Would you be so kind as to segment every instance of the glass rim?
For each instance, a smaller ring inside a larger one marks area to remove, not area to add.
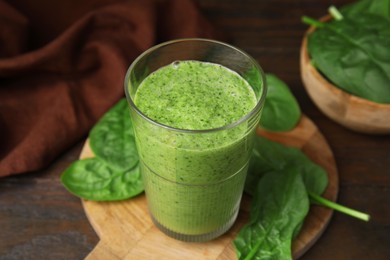
[[[219,41],[210,39],[198,38],[183,38],[181,39],[171,40],[156,45],[151,47],[142,53],[132,62],[127,71],[125,76],[124,83],[125,94],[131,106],[142,118],[155,125],[162,128],[173,131],[177,132],[186,133],[211,133],[234,128],[250,118],[258,112],[264,104],[267,91],[266,79],[265,74],[261,67],[255,59],[244,51],[236,47],[226,43]],[[134,68],[142,58],[159,48],[176,43],[185,42],[191,42],[189,41],[198,42],[207,42],[225,46],[236,51],[240,53],[244,56],[248,58],[260,73],[261,78],[262,82],[262,89],[258,100],[254,108],[249,112],[237,120],[229,124],[219,127],[207,129],[188,129],[176,128],[156,121],[152,119],[140,111],[133,101],[133,100],[129,92],[128,85],[130,78],[131,73],[134,69]]]

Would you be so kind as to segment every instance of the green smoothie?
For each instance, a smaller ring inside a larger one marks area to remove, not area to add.
[[[211,129],[225,126],[236,121],[251,111],[256,104],[256,97],[250,85],[241,77],[236,73],[220,65],[210,63],[191,61],[181,61],[162,68],[150,75],[142,82],[137,91],[135,98],[135,103],[141,112],[157,122],[176,128],[195,130]]]
[[[256,96],[249,84],[238,74],[220,65],[195,61],[180,61],[161,68],[144,79],[138,88],[134,100],[135,106],[148,118],[133,117],[137,142],[149,208],[155,223],[167,233],[177,234],[185,236],[210,234],[223,230],[232,225],[237,215],[252,147],[253,132],[259,119],[248,121],[217,131],[212,129],[221,128],[236,122],[253,110],[257,102]],[[150,119],[163,125],[169,128],[153,123]]]

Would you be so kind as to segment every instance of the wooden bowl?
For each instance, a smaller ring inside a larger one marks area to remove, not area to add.
[[[331,119],[344,126],[352,130],[363,133],[374,134],[390,134],[390,104],[381,104],[370,101],[350,94],[337,87],[330,82],[312,66],[307,49],[307,38],[308,34],[314,31],[315,27],[310,27],[305,33],[301,47],[300,54],[300,59],[301,77],[306,90],[313,101],[320,110]],[[320,20],[326,21],[330,19],[328,16]]]

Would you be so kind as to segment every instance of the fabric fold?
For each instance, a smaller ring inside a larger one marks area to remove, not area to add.
[[[56,21],[54,14],[40,15],[35,12],[42,12],[53,5],[52,1],[42,1],[40,9],[30,0],[8,2],[0,1],[0,176],[4,176],[39,170],[51,163],[56,157],[87,135],[90,129],[102,115],[109,108],[123,96],[123,82],[127,68],[140,53],[158,42],[179,38],[195,37],[214,38],[216,34],[212,26],[201,15],[196,5],[191,0],[172,0],[158,1],[146,0],[110,1],[70,1],[66,3],[58,3],[61,13]],[[47,24],[47,36],[44,28],[37,28],[37,25]],[[69,20],[60,20],[64,17]],[[36,40],[33,33],[37,34]]]

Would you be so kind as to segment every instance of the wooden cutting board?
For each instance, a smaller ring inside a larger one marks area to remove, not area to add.
[[[99,242],[86,259],[237,259],[232,241],[240,229],[247,221],[249,214],[250,197],[244,195],[238,219],[232,228],[224,235],[212,241],[201,243],[191,243],[179,241],[166,236],[154,226],[149,216],[145,195],[143,194],[129,200],[114,202],[99,202],[82,200],[83,207],[90,222],[100,238]],[[257,134],[290,146],[298,147],[315,162],[326,169],[329,179],[329,184],[323,196],[333,201],[337,199],[338,189],[338,177],[336,164],[331,150],[325,139],[313,122],[304,115],[296,128],[289,132],[279,134],[258,130]],[[330,220],[333,210],[318,206],[312,206],[298,237],[294,239],[292,247],[294,259],[298,258],[312,246],[322,234]],[[94,157],[87,140],[79,158]]]

